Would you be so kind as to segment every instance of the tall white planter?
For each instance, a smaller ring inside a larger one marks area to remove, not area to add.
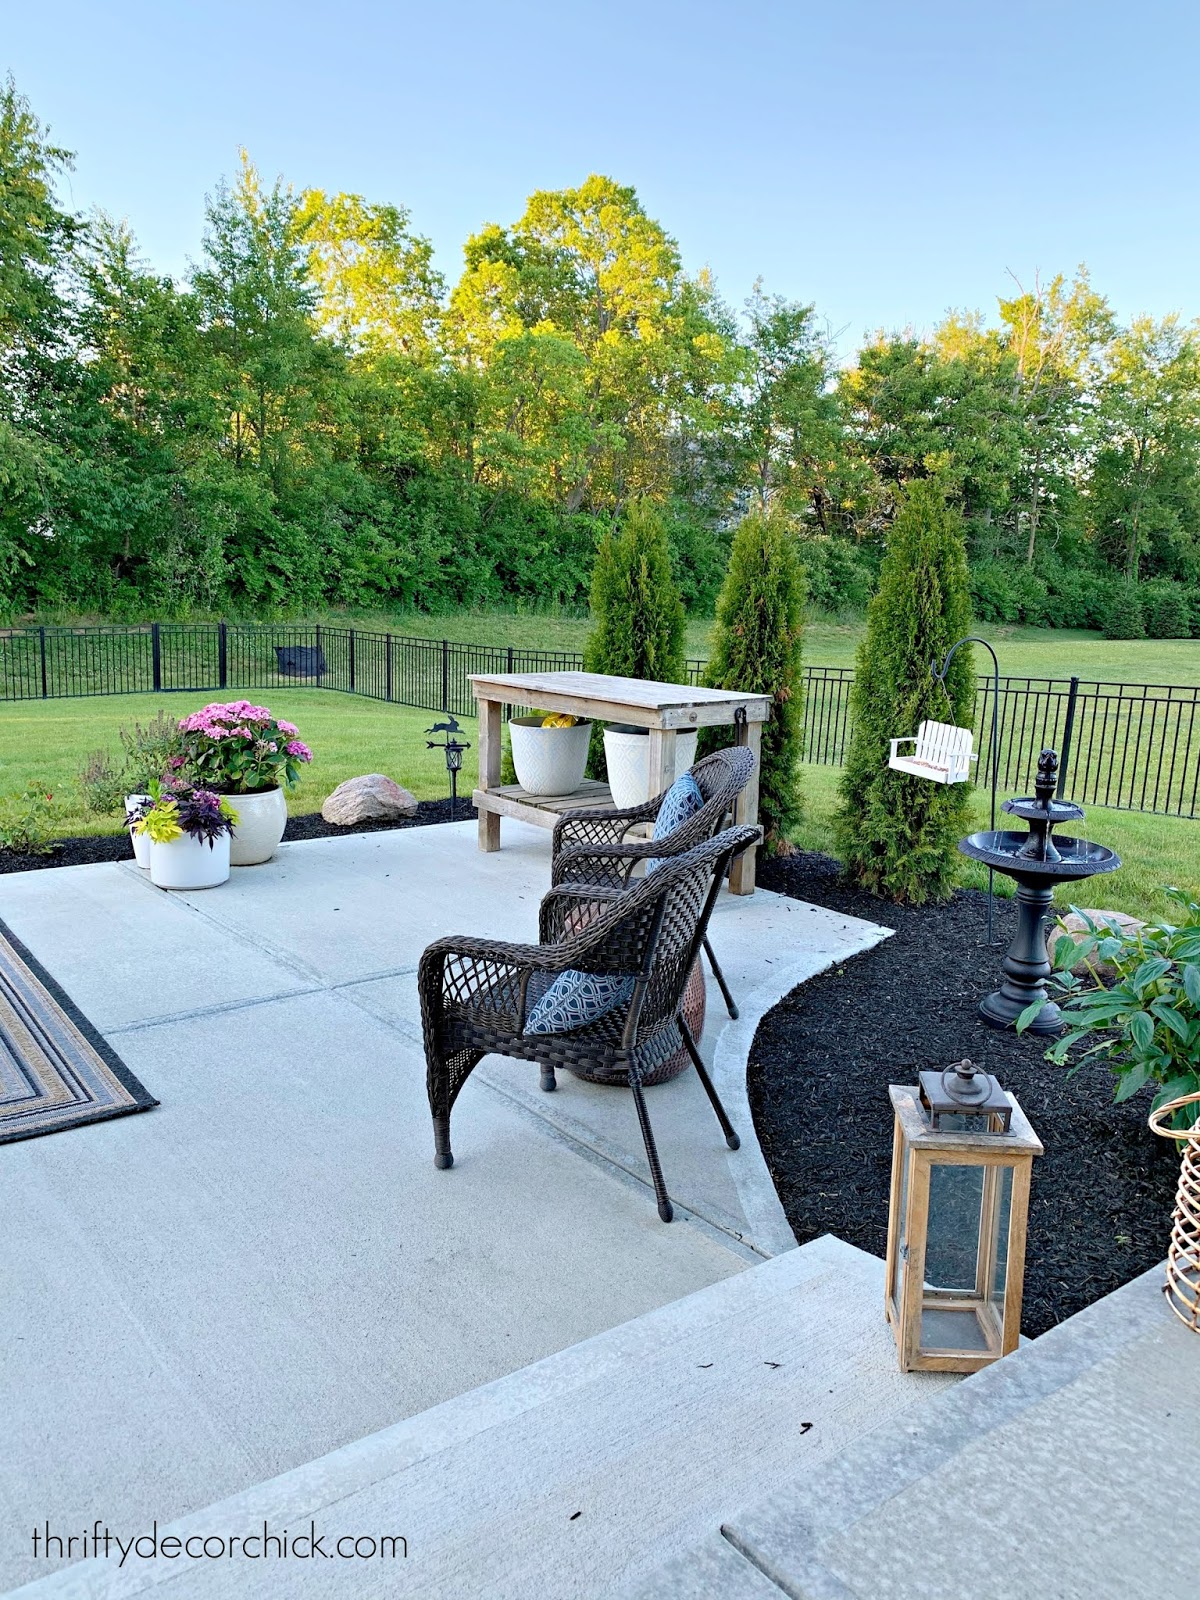
[[[265,862],[274,854],[282,839],[287,820],[287,802],[282,788],[227,796],[228,802],[240,818],[233,832],[230,850],[230,861],[232,866],[246,866]]]
[[[185,834],[181,838],[164,843],[150,841],[150,877],[152,883],[163,889],[186,890],[209,888],[225,882],[230,877],[230,835],[224,834],[212,844]]]
[[[609,785],[616,809],[627,809],[645,804],[651,797],[649,790],[649,730],[609,726],[604,729],[604,746]],[[675,777],[679,776],[694,764],[698,738],[698,731],[676,733]]]
[[[144,870],[150,870],[150,839],[147,835],[131,831],[131,839],[136,866]],[[150,803],[151,796],[139,794],[132,794],[125,797],[125,811],[128,819],[141,805]]]
[[[518,783],[529,794],[539,796],[562,796],[576,793],[582,782],[587,760],[591,728],[591,722],[581,722],[569,727],[542,727],[540,717],[513,717],[509,724],[513,761]]]

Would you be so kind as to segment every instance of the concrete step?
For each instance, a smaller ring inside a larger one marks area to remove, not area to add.
[[[29,1585],[18,1594],[119,1598],[171,1583],[170,1600],[217,1596],[402,1595],[499,1600],[580,1600],[608,1594],[715,1531],[729,1511],[829,1457],[894,1413],[928,1403],[947,1379],[899,1373],[882,1309],[884,1268],[879,1260],[829,1237],[766,1262],[181,1520],[159,1534],[228,1536],[272,1531],[306,1535],[312,1522],[331,1550],[340,1537],[399,1535],[407,1540],[407,1559],[380,1560],[139,1559],[86,1561]]]
[[[1049,1600],[1161,1600],[1195,1591],[1195,1561],[1189,1518],[1200,1473],[1200,1340],[1174,1317],[1162,1298],[1162,1269],[1154,1270],[922,1407],[894,1417],[769,1496],[728,1515],[688,1550],[620,1589],[622,1600],[691,1600],[710,1595],[805,1600],[942,1600]]]

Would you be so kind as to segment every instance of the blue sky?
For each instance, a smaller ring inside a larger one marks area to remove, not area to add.
[[[1075,4],[844,0],[823,4],[536,0],[308,3],[63,1],[40,7],[0,0],[0,60],[58,140],[78,152],[69,198],[126,216],[154,265],[179,274],[199,252],[205,191],[234,169],[243,143],[266,176],[403,203],[434,242],[442,271],[457,276],[462,240],[486,221],[515,221],[530,190],[568,186],[597,170],[634,185],[647,209],[679,240],[688,269],[710,265],[726,298],[738,305],[761,274],[768,290],[815,302],[847,351],[874,326],[930,326],[949,306],[992,309],[1010,270],[1027,281],[1085,262],[1120,314],[1200,313],[1197,78],[1200,11],[1190,0]]]

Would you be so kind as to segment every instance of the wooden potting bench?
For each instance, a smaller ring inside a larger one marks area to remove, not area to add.
[[[500,818],[507,816],[550,829],[564,811],[612,806],[608,785],[587,779],[573,795],[547,798],[530,795],[519,786],[500,784],[502,711],[505,704],[567,713],[583,718],[648,728],[650,794],[662,793],[676,779],[676,734],[708,726],[735,725],[737,742],[748,746],[756,756],[755,772],[736,804],[735,823],[757,823],[758,773],[762,726],[770,716],[769,696],[571,671],[470,676],[479,711],[479,783],[472,800],[479,813],[479,849],[490,852],[500,849]],[[752,894],[755,881],[754,850],[748,850],[736,861],[730,876],[731,892]]]

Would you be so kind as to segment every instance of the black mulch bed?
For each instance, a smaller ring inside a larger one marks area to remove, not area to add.
[[[58,841],[49,855],[23,855],[0,847],[0,874],[128,859],[132,856],[129,838],[124,833],[117,835],[66,838]],[[328,824],[319,813],[290,817],[284,833],[284,842],[301,841],[359,833],[370,833],[450,822],[450,800],[420,801],[414,818],[388,822],[365,822],[348,827]],[[469,801],[459,798],[454,820],[464,822],[475,815]]]
[[[845,887],[829,857],[802,854],[759,863],[762,886],[896,929],[881,945],[799,986],[762,1020],[750,1054],[749,1093],[758,1137],[789,1222],[802,1243],[828,1231],[880,1257],[885,1253],[892,1136],[888,1083],[915,1083],[918,1069],[968,1056],[991,1071],[1016,1095],[1046,1149],[1034,1166],[1022,1331],[1035,1336],[1161,1261],[1166,1253],[1179,1159],[1177,1147],[1151,1133],[1146,1124],[1153,1093],[1148,1089],[1122,1105],[1114,1105],[1112,1073],[1089,1062],[1072,1075],[1044,1060],[1045,1042],[987,1028],[976,1013],[977,1001],[998,984],[1001,953],[982,948],[986,898],[980,891],[961,891],[944,907],[900,908]],[[998,934],[1006,943],[1013,929],[1012,902],[997,901]]]

